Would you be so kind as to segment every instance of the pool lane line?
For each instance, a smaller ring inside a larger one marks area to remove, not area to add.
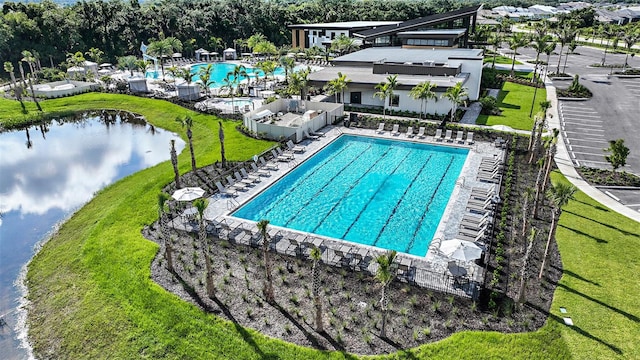
[[[325,159],[323,163],[311,172],[304,177],[298,182],[304,182],[318,171],[323,168],[343,152],[355,145],[352,143],[344,147],[339,151],[333,154],[329,157]],[[282,195],[277,201],[269,205],[268,209],[266,211],[263,216],[264,218],[268,218],[266,215],[270,213],[278,204],[286,199],[291,193],[297,189],[297,187],[292,186],[287,190],[286,194]]]
[[[370,197],[365,206],[363,206],[361,210],[356,217],[343,234],[341,238],[346,240],[346,236],[350,232],[352,228],[358,221],[362,215],[366,210],[373,200],[373,199],[377,194],[379,190],[383,187],[391,176],[394,175],[398,168],[403,164],[405,160],[409,158],[409,156],[405,156],[397,165],[393,170],[378,187],[373,193],[374,194]],[[430,154],[427,162],[430,160],[433,155],[434,154]],[[410,153],[413,151],[411,150],[408,152]]]
[[[401,204],[409,190],[412,188],[417,179],[424,170],[429,162],[430,158],[425,162],[417,173],[413,178],[409,185],[405,189],[402,195],[397,201],[390,215],[385,223],[378,233],[374,242],[372,246],[376,246],[376,245],[387,226],[396,213],[399,206]]]
[[[405,252],[408,252],[412,248],[414,243],[415,243],[415,239],[419,231],[427,213],[429,212],[429,207],[433,201],[435,197],[449,170],[454,161],[454,157],[452,156],[448,165],[444,173],[431,196],[423,212],[419,222],[415,229],[411,239],[407,247],[405,248]]]
[[[311,197],[309,199],[293,216],[289,218],[283,226],[287,227],[290,222],[299,215],[300,212],[307,206],[308,206],[311,201],[313,201],[318,194],[324,191],[325,188],[331,184],[336,177],[340,175],[340,173],[350,166],[354,162],[363,154],[373,146],[369,145],[366,149],[356,156],[340,170],[328,181]]]
[[[352,184],[347,191],[343,193],[341,200],[336,202],[311,232],[314,233],[323,223],[329,216],[345,198],[360,182],[366,175],[370,173],[370,172],[383,158],[387,156],[392,149],[392,147],[388,147],[386,151],[374,162],[372,166],[369,167],[366,172],[365,172],[354,182]]]

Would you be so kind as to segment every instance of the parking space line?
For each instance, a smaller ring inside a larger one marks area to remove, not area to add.
[[[606,130],[602,129],[581,129],[588,132],[603,132]],[[584,133],[577,131],[569,131],[565,130],[565,132],[572,133],[581,134],[585,135]],[[574,128],[573,130],[575,130]]]
[[[575,154],[585,155],[590,156],[596,156],[601,157],[605,155],[602,153],[597,153],[599,154],[593,153],[584,152],[576,151],[571,151]]]
[[[590,127],[595,127],[600,128],[603,126],[599,124],[592,124],[582,123],[578,122],[564,121],[564,124],[568,124],[572,126],[576,125]]]
[[[595,109],[587,107],[576,107],[566,106],[562,105],[562,109],[565,110],[573,111],[586,112],[596,112]]]
[[[602,147],[589,146],[583,145],[570,144],[569,146],[572,150],[573,152],[573,148],[582,148],[593,149],[597,149],[601,150],[604,148]]]
[[[576,116],[595,117],[600,117],[598,112],[583,112],[572,110],[564,110],[564,108],[561,112],[564,114]]]
[[[611,164],[605,161],[596,161],[581,159],[579,160],[585,163],[589,163],[602,164],[609,165]]]
[[[588,119],[572,117],[565,117],[562,119],[566,122],[578,121],[579,124],[585,123],[596,124],[602,124],[604,121],[600,119]]]

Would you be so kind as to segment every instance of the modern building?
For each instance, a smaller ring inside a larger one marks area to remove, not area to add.
[[[309,84],[321,88],[331,80],[337,78],[339,73],[345,74],[350,81],[344,95],[344,103],[364,107],[380,107],[401,111],[412,111],[419,112],[421,108],[421,100],[412,98],[409,94],[412,88],[421,83],[428,81],[436,85],[435,90],[438,99],[426,101],[426,113],[446,114],[451,111],[453,104],[441,98],[447,89],[461,83],[467,90],[469,100],[477,100],[479,96],[483,57],[483,50],[458,48],[438,49],[434,47],[413,45],[398,47],[372,47],[333,59],[333,66],[322,69],[309,75]],[[386,82],[389,75],[397,75],[398,86],[394,92],[395,96],[391,99],[381,99],[374,96],[376,84]],[[452,32],[452,36],[457,36],[458,32]],[[341,96],[337,94],[339,102]]]
[[[299,24],[289,25],[288,27],[292,32],[292,47],[304,49],[316,46],[319,47],[330,45],[331,41],[340,35],[344,35],[353,39],[353,34],[360,31],[374,29],[381,26],[401,24],[401,21],[350,21],[348,22],[316,23],[314,24]]]

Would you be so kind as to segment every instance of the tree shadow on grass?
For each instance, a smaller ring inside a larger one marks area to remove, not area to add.
[[[590,234],[588,234],[580,230],[569,227],[565,225],[561,225],[560,223],[559,227],[561,227],[573,232],[579,235],[581,235],[592,239],[599,243],[608,243],[608,241],[607,240],[596,237]]]
[[[603,306],[623,316],[636,323],[640,323],[640,318],[637,316],[607,304],[601,301],[567,286],[561,283],[560,282],[557,286],[562,288],[569,292],[580,296],[599,305]]]
[[[565,213],[569,213],[576,216],[580,217],[584,219],[592,221],[606,227],[610,229],[616,230],[626,235],[637,237],[640,237],[640,234],[627,231],[616,227],[609,224],[604,223],[597,220],[592,219],[581,214],[580,214],[567,210],[562,211]]]
[[[610,212],[610,210],[606,208],[599,205],[595,205],[590,203],[584,202],[577,199],[573,199],[571,200],[588,206],[589,206],[601,211],[608,212]]]
[[[527,305],[547,315],[549,318],[554,320],[562,325],[566,326],[572,330],[583,336],[595,341],[605,346],[615,353],[619,355],[623,354],[622,350],[614,345],[607,342],[597,337],[582,329],[578,325],[569,326],[565,324],[563,318],[551,313],[546,310],[528,302],[527,301]]]
[[[599,287],[601,286],[600,284],[591,280],[585,278],[569,270],[564,269],[562,272],[565,274],[577,279],[591,284]]]
[[[272,306],[278,310],[279,310],[282,315],[298,328],[313,345],[313,347],[323,350],[327,350],[318,340],[313,334],[306,330],[304,326],[297,321],[288,311],[275,302]],[[344,348],[340,344],[336,342],[331,344],[337,349],[343,350]]]

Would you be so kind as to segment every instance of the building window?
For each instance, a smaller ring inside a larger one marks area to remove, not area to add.
[[[383,36],[374,39],[374,46],[381,46],[390,45],[390,36]]]
[[[399,95],[395,95],[394,93],[394,95],[390,97],[389,102],[389,106],[392,107],[399,107]]]
[[[445,47],[449,45],[449,44],[448,40],[444,39],[407,39],[407,45],[414,46],[440,46]]]

